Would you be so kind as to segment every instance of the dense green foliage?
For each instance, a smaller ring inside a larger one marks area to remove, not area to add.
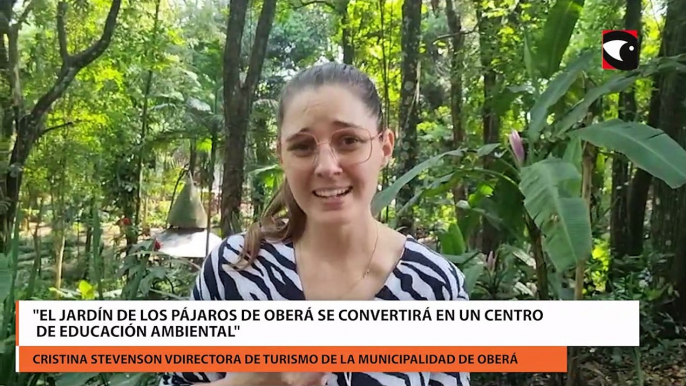
[[[167,215],[191,170],[212,227],[219,234],[246,227],[264,207],[282,177],[274,153],[276,98],[292,73],[316,62],[331,60],[351,62],[372,76],[383,99],[386,124],[400,135],[394,164],[384,174],[372,208],[380,219],[394,227],[411,222],[414,234],[463,270],[472,299],[632,299],[641,301],[641,349],[585,349],[571,353],[577,359],[568,374],[473,374],[472,385],[674,385],[686,383],[686,300],[686,240],[686,96],[673,86],[686,80],[686,1],[574,0],[422,1],[420,31],[411,30],[402,19],[412,17],[403,0],[278,0],[269,32],[256,28],[270,1],[231,0],[233,4],[247,4],[240,56],[226,58],[229,1],[125,1],[119,10],[111,39],[99,56],[79,69],[68,85],[63,74],[103,35],[112,0],[28,0],[0,10],[4,19],[2,59],[2,158],[0,206],[5,252],[0,255],[0,298],[4,299],[0,337],[0,385],[154,385],[156,374],[14,374],[14,299],[186,299],[200,261],[158,255],[152,235],[167,226]],[[606,71],[601,68],[601,31],[635,25],[630,8],[640,7],[641,66],[632,72]],[[241,157],[243,176],[224,179],[224,160]],[[240,91],[248,106],[224,99],[228,89]],[[410,120],[402,89],[418,102]],[[222,213],[239,212],[238,224],[222,223]],[[228,75],[227,60],[238,67],[238,81]],[[44,102],[56,86],[62,90],[44,110]],[[225,198],[229,188],[241,195],[239,204]],[[245,134],[245,144],[236,151],[234,139]],[[58,3],[68,5],[62,19]],[[11,186],[20,186],[14,202]],[[238,123],[248,120],[245,133]]]

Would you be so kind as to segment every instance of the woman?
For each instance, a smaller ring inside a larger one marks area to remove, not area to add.
[[[280,101],[277,121],[279,138],[277,150],[285,175],[285,181],[258,224],[254,224],[247,232],[230,236],[207,256],[192,292],[192,300],[467,300],[463,274],[441,256],[422,245],[410,236],[405,236],[376,221],[369,208],[378,186],[379,172],[389,163],[395,140],[393,132],[383,127],[381,102],[374,84],[366,75],[348,65],[328,63],[310,68],[298,74],[286,85]],[[308,386],[312,385],[381,386],[469,386],[468,373],[428,373],[177,373],[164,375],[162,385],[245,386],[271,385]]]

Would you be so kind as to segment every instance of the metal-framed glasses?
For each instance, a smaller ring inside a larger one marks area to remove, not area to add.
[[[329,140],[324,141],[320,141],[312,133],[306,132],[300,132],[287,139],[285,145],[285,162],[290,165],[297,168],[307,168],[312,167],[315,163],[319,154],[321,145],[325,144],[329,145],[330,150],[341,166],[350,166],[366,162],[370,159],[373,148],[373,141],[382,135],[383,131],[373,135],[366,130],[359,128],[345,128],[336,130],[332,133]]]

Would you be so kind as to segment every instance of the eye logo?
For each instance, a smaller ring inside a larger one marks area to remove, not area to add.
[[[604,30],[602,37],[602,68],[606,69],[627,71],[637,69],[639,62],[639,52],[638,35],[636,30]]]

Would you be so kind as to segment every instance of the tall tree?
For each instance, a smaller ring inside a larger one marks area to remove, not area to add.
[[[501,121],[495,106],[498,86],[500,79],[493,62],[498,48],[498,40],[492,38],[496,35],[502,20],[502,16],[492,15],[492,10],[487,8],[489,4],[476,1],[476,14],[479,31],[479,55],[483,80],[483,102],[481,112],[483,128],[483,140],[484,144],[499,142]],[[481,248],[486,253],[493,251],[497,248],[497,229],[488,221],[484,218],[483,225],[483,232],[481,240]],[[489,169],[493,162],[490,157],[484,157],[484,167]],[[496,6],[491,1],[490,6]]]
[[[33,2],[29,4],[20,15],[16,15],[14,10],[15,0],[0,1],[0,72],[4,80],[10,87],[10,93],[0,97],[0,107],[2,111],[2,138],[0,142],[0,153],[8,153],[11,147],[11,154],[0,170],[0,200],[5,205],[0,205],[0,247],[6,247],[6,241],[15,218],[22,180],[22,170],[36,141],[46,132],[54,128],[45,128],[45,120],[54,103],[64,94],[79,72],[102,55],[109,45],[113,35],[121,5],[121,0],[113,0],[100,38],[83,51],[73,54],[69,52],[65,18],[68,6],[66,1],[59,1],[57,8],[57,34],[61,67],[51,88],[37,100],[34,106],[30,107],[25,105],[21,83],[19,36],[19,30],[32,10]],[[61,126],[69,126],[68,122]]]
[[[335,3],[335,12],[340,19],[341,29],[341,41],[343,53],[343,62],[351,65],[354,63],[355,51],[351,27],[351,19],[348,11],[348,7],[350,0],[340,0]]]
[[[223,62],[223,80],[224,84],[223,95],[226,140],[222,186],[221,209],[221,229],[224,236],[240,231],[240,211],[243,190],[246,138],[256,88],[260,79],[269,37],[276,12],[276,0],[264,0],[255,33],[247,69],[245,69],[245,79],[241,81],[241,73],[244,69],[242,65],[242,43],[247,11],[249,4],[248,0],[234,0],[230,2]]]
[[[613,257],[623,257],[628,251],[629,234],[628,209],[629,177],[631,173],[631,169],[626,157],[619,153],[615,153],[612,163],[612,184],[610,230],[610,241]],[[642,39],[641,26],[641,0],[626,0],[624,27],[629,30],[637,30],[639,47],[635,48],[640,52]],[[637,111],[635,87],[633,85],[619,95],[618,115],[620,119],[627,121],[635,121],[637,117]]]
[[[351,0],[318,0],[306,1],[300,0],[295,3],[294,8],[296,9],[315,4],[324,5],[330,9],[339,20],[339,24],[341,31],[341,46],[343,54],[343,63],[353,65],[355,57],[355,48],[353,40],[353,35],[351,25],[351,18],[348,9]]]
[[[133,219],[133,224],[140,227],[144,225],[145,220],[145,216],[141,216],[141,206],[143,198],[143,189],[144,170],[143,166],[146,159],[145,149],[141,147],[136,156],[136,171],[138,183],[135,186],[135,212],[132,217],[129,213],[128,217]],[[140,136],[141,142],[144,142],[149,134],[151,94],[153,90],[153,82],[154,70],[151,64],[150,69],[147,71],[143,91],[143,100],[141,110],[141,125]],[[161,0],[155,0],[155,9],[152,30],[150,34],[150,40],[146,48],[145,53],[149,62],[154,55],[155,46],[159,32]],[[138,236],[137,232],[129,232],[127,235],[127,246],[131,246],[138,241]],[[193,169],[190,167],[191,174]]]
[[[421,32],[421,19],[422,1],[404,0],[402,10],[401,48],[402,56],[401,70],[402,78],[401,83],[399,112],[400,142],[398,158],[399,162],[398,175],[402,175],[410,171],[417,164],[418,152],[417,126],[419,122],[419,71],[418,67],[419,61],[419,51]],[[397,225],[403,233],[414,233],[413,210],[409,208],[399,215]],[[416,181],[411,181],[399,191],[397,199],[397,206],[399,210],[412,199],[415,193]]]
[[[654,199],[654,208],[652,214],[651,234],[654,248],[660,252],[673,255],[671,259],[671,279],[680,295],[680,301],[674,309],[677,313],[681,313],[686,319],[686,226],[686,187],[673,189],[659,179],[653,179]],[[661,103],[659,116],[660,128],[686,149],[686,98],[682,88],[686,81],[686,75],[682,72],[670,72],[665,75],[660,85],[661,91]],[[664,31],[664,47],[666,56],[673,56],[686,54],[686,0],[670,0],[668,5]]]
[[[452,148],[456,149],[461,146],[465,138],[465,130],[462,123],[463,115],[462,109],[463,103],[462,75],[463,71],[463,60],[464,32],[462,31],[461,16],[456,12],[453,0],[446,0],[445,12],[450,32],[451,49],[450,52],[450,101],[453,139]],[[462,184],[458,182],[453,189],[453,193],[456,211],[459,211],[457,203],[466,197],[466,193]]]

